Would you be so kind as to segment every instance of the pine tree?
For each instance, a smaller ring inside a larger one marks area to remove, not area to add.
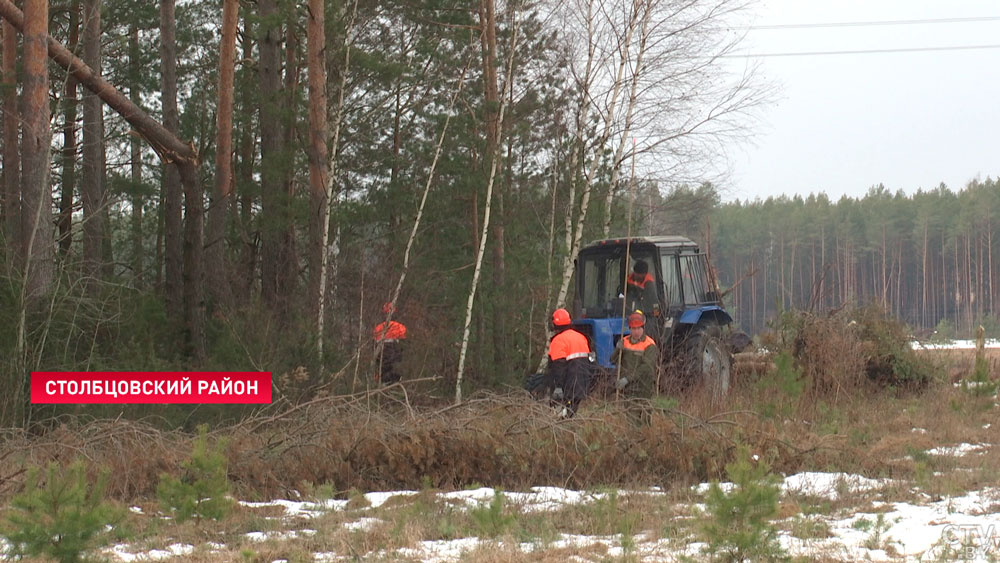
[[[221,520],[228,515],[233,503],[229,495],[229,483],[226,470],[226,459],[223,451],[225,446],[224,441],[211,445],[207,435],[207,426],[201,425],[195,442],[191,457],[182,464],[183,472],[180,478],[164,473],[156,490],[162,507],[173,515],[177,522],[184,522],[194,517],[198,524],[202,518]]]
[[[770,472],[770,467],[765,461],[753,461],[746,446],[740,446],[737,451],[736,460],[726,466],[728,476],[734,486],[731,491],[725,493],[717,482],[712,483],[706,499],[706,506],[710,519],[704,524],[703,531],[708,541],[705,551],[714,558],[718,558],[724,561],[768,561],[785,560],[785,555],[777,539],[777,530],[769,521],[777,515],[780,490],[777,476]]]
[[[63,470],[55,463],[50,464],[44,474],[45,478],[41,480],[42,472],[36,468],[29,473],[25,490],[11,501],[11,511],[4,523],[3,535],[10,545],[10,554],[16,557],[31,556],[44,556],[53,558],[62,563],[70,563],[88,560],[85,553],[108,544],[111,538],[107,528],[123,520],[124,512],[105,499],[107,473],[102,473],[93,486],[89,486],[85,465],[78,461]]]

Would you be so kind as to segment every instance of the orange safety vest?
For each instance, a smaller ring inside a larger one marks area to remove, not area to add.
[[[573,329],[568,329],[554,336],[550,342],[549,353],[549,357],[552,362],[563,359],[569,361],[582,358],[587,358],[590,352],[589,343],[586,337],[581,333]]]
[[[636,343],[632,343],[630,337],[626,336],[622,339],[623,348],[627,350],[643,353],[649,346],[655,346],[655,341],[649,336],[644,334],[642,339]]]
[[[373,331],[374,341],[381,341],[390,342],[398,340],[405,339],[407,335],[407,328],[402,324],[395,321],[389,321],[388,326],[384,322],[377,325]]]
[[[646,274],[639,274],[633,272],[628,276],[627,280],[627,284],[634,286],[640,289],[645,289],[647,284],[654,281],[652,275],[647,272]]]

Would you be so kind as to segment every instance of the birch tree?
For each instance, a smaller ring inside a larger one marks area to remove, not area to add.
[[[721,65],[721,57],[731,52],[741,38],[724,27],[746,7],[742,0],[581,0],[564,5],[570,44],[576,54],[572,67],[577,93],[573,150],[569,162],[571,211],[566,215],[563,272],[553,305],[565,304],[573,269],[573,258],[579,250],[593,192],[600,179],[610,185],[605,196],[602,235],[610,236],[615,189],[620,188],[622,165],[636,154],[638,176],[672,182],[699,175],[708,168],[709,157],[721,141],[742,133],[741,122],[762,98],[762,91],[754,86],[752,69],[731,79]],[[641,139],[632,150],[626,150],[635,138]],[[606,166],[610,171],[608,177],[599,177]]]
[[[495,120],[495,126],[491,124],[488,128],[488,135],[495,135],[497,139],[488,139],[490,167],[487,182],[482,229],[476,256],[472,283],[467,301],[459,361],[456,378],[455,402],[460,403],[462,399],[462,382],[469,341],[473,309],[489,232],[494,187],[499,157],[499,135],[503,128],[504,115],[507,108],[506,96],[511,84],[512,69],[517,50],[518,32],[518,21],[515,16],[510,44],[507,51],[506,76],[501,94],[496,98],[499,105]],[[487,37],[482,41],[484,77],[487,81],[496,79],[495,58],[496,19],[493,15],[495,11],[494,0],[482,0],[490,6],[484,6],[480,11],[480,32]],[[487,102],[491,96],[491,90],[495,91],[495,86],[486,85]],[[508,9],[515,10],[515,6],[508,6]],[[488,119],[493,120],[492,115],[488,115]]]
[[[323,111],[323,115],[311,119],[321,119],[323,125],[312,132],[310,160],[310,183],[312,187],[313,209],[310,221],[312,251],[310,255],[312,294],[315,306],[317,352],[321,362],[324,354],[326,304],[328,282],[331,277],[330,269],[336,270],[336,259],[339,252],[339,233],[335,233],[331,241],[330,230],[330,216],[338,205],[340,191],[335,189],[335,176],[338,170],[338,154],[341,126],[344,119],[344,108],[348,71],[350,66],[354,24],[357,14],[358,1],[354,0],[350,10],[344,35],[344,59],[337,86],[334,108],[327,108],[325,61],[320,82],[318,69],[315,83],[312,70],[310,72],[310,97],[314,96],[313,89],[322,90],[322,107],[310,107],[311,111]],[[327,113],[333,109],[332,133],[327,140]],[[317,48],[325,49],[325,33],[324,40]]]

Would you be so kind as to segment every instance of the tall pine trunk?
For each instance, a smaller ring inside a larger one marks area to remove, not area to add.
[[[59,215],[57,219],[59,248],[62,256],[68,256],[72,242],[72,216],[76,186],[77,130],[78,82],[70,73],[66,74],[63,106],[64,112],[63,145],[61,156],[62,179],[60,189]],[[74,0],[70,6],[69,33],[69,48],[75,51],[79,38],[79,13],[80,5],[78,0]]]
[[[142,181],[142,157],[140,141],[135,135],[130,138],[130,174],[134,192],[131,199],[131,231],[130,235],[132,250],[132,266],[134,282],[137,287],[142,287],[144,282],[143,237],[142,227],[144,200],[137,190]],[[140,54],[139,45],[139,32],[137,27],[133,25],[130,30],[129,41],[129,65],[132,82],[129,87],[130,101],[138,106],[141,100],[139,88],[137,84],[140,68],[138,59]]]
[[[1,228],[9,250],[7,259],[12,263],[19,263],[21,241],[20,232],[21,204],[20,141],[19,137],[21,113],[18,103],[17,86],[17,31],[13,25],[5,19],[2,24],[3,39],[2,44],[2,55],[3,115],[3,166],[2,187],[3,203]]]
[[[81,184],[81,196],[83,207],[83,262],[85,276],[99,276],[104,265],[104,242],[107,215],[104,202],[105,165],[104,160],[104,127],[102,102],[96,93],[85,91],[83,97],[83,160]],[[101,75],[101,0],[85,0],[84,7],[83,62],[97,74]]]
[[[261,242],[261,292],[264,300],[274,305],[285,288],[279,286],[283,276],[279,272],[283,258],[282,239],[285,228],[285,219],[283,211],[283,144],[284,138],[281,125],[281,66],[280,53],[281,31],[277,15],[277,6],[275,0],[259,0],[260,31],[259,40],[260,59],[259,63],[261,152],[261,184],[262,198],[260,222]]]
[[[227,304],[231,298],[228,275],[225,231],[233,184],[232,152],[235,57],[235,46],[238,16],[239,0],[224,0],[219,68],[215,181],[209,213],[209,223],[206,250],[206,279],[211,296],[216,304]]]
[[[49,163],[51,134],[49,118],[48,90],[49,84],[47,52],[48,38],[48,0],[25,0],[24,27],[23,128],[22,159],[22,211],[23,255],[25,259],[25,293],[27,301],[36,300],[50,291],[54,274],[53,225],[51,214],[51,191],[49,187]]]
[[[162,194],[164,219],[165,281],[167,312],[169,321],[175,329],[179,329],[183,321],[183,253],[182,230],[182,192],[178,167],[164,163]],[[160,9],[160,41],[163,125],[170,133],[177,135],[179,128],[179,119],[177,105],[175,24],[174,19],[174,0],[161,0]]]
[[[253,176],[256,153],[256,140],[253,133],[254,127],[252,115],[254,102],[250,91],[251,73],[246,69],[242,74],[238,100],[240,109],[234,116],[239,134],[237,151],[238,159],[236,173],[238,184],[245,187],[239,193],[239,231],[240,235],[239,272],[237,276],[238,301],[247,302],[253,291],[257,265],[259,239],[256,234],[252,233],[254,197],[250,188],[254,182]],[[250,23],[251,15],[245,11],[243,20],[244,24],[241,45],[243,59],[250,60],[253,55],[253,36]]]

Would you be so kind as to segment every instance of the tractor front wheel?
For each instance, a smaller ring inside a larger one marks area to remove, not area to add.
[[[722,342],[720,328],[716,325],[700,327],[688,338],[685,360],[688,375],[695,386],[703,388],[714,402],[723,399],[728,392],[730,386],[731,364],[731,357]]]

